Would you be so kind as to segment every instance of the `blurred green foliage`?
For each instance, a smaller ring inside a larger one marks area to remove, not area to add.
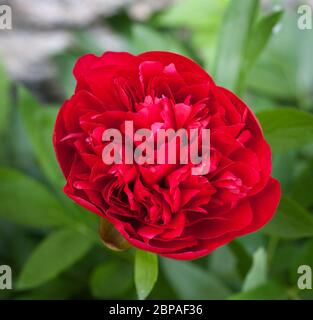
[[[297,267],[301,264],[313,265],[313,58],[313,30],[300,31],[297,27],[297,6],[284,10],[273,5],[284,1],[273,1],[266,10],[260,6],[260,1],[232,0],[227,1],[181,0],[166,10],[159,12],[143,23],[132,21],[124,12],[104,21],[124,39],[125,50],[135,53],[150,50],[168,50],[187,55],[200,63],[215,76],[217,83],[237,92],[247,101],[258,117],[273,151],[273,175],[281,181],[284,194],[276,216],[268,226],[258,232],[238,239],[214,251],[208,256],[192,262],[170,260],[133,249],[122,252],[110,251],[102,245],[98,235],[98,218],[75,204],[64,196],[61,190],[64,180],[57,165],[51,140],[53,128],[58,108],[38,101],[24,88],[8,79],[2,67],[0,71],[0,179],[0,263],[12,266],[14,283],[11,291],[0,290],[0,299],[105,299],[110,298],[129,299],[144,298],[163,299],[313,299],[313,292],[297,289]],[[71,71],[76,59],[86,52],[101,54],[102,49],[82,31],[76,34],[77,42],[73,47],[54,58],[60,72],[59,81],[66,97],[71,95],[75,86]]]

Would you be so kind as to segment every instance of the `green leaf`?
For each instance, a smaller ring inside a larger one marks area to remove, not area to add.
[[[248,1],[244,0],[231,0],[227,9],[226,12],[221,29],[219,45],[215,63],[215,79],[218,84],[224,86],[229,89],[234,91],[237,87],[239,79],[240,72],[245,58],[245,54],[251,31],[256,16],[258,11],[259,4],[259,0],[252,0]]]
[[[271,222],[262,229],[267,234],[268,234],[288,239],[294,239],[308,237],[313,236],[313,217],[308,211],[295,201],[288,197],[284,196],[281,200],[278,210]]]
[[[280,183],[283,194],[293,183],[294,173],[295,170],[294,170],[298,163],[297,151],[296,150],[292,150],[282,153],[274,154],[272,157],[272,176],[277,179]],[[285,173],[288,172],[288,174]]]
[[[265,247],[266,243],[264,237],[261,233],[257,232],[254,232],[238,238],[236,240],[243,248],[250,257],[249,261],[252,265],[252,257],[255,252],[256,251],[261,247]]]
[[[289,271],[291,283],[296,287],[299,276],[298,271],[299,266],[304,265],[313,266],[313,240],[309,240],[301,246],[298,250],[297,254],[294,257],[293,255],[292,264]]]
[[[262,18],[256,25],[253,29],[250,37],[248,43],[243,64],[239,81],[239,89],[242,91],[244,88],[247,74],[250,70],[269,41],[273,33],[273,30],[281,18],[283,11],[279,10],[271,13]]]
[[[254,254],[253,257],[253,261],[252,266],[247,275],[243,284],[243,291],[248,291],[257,287],[265,283],[266,282],[267,274],[267,256],[265,251],[263,248],[259,248]]]
[[[175,52],[185,55],[188,55],[187,51],[184,48],[182,44],[178,42],[175,38],[171,37],[170,35],[161,33],[155,30],[139,24],[135,24],[132,29],[132,34],[129,43],[130,48],[128,49],[133,53],[138,54],[144,52],[144,51],[163,50]]]
[[[47,188],[35,180],[15,170],[3,167],[0,167],[0,217],[12,222],[33,227],[37,227],[41,228],[59,225],[65,223],[67,220],[66,214],[57,200]]]
[[[57,278],[44,284],[44,285],[22,293],[14,297],[14,300],[65,300],[74,299],[77,295],[81,293],[84,288],[84,282],[76,281],[74,282],[71,276],[67,277],[61,276]]]
[[[254,28],[248,43],[246,54],[245,64],[247,69],[251,67],[257,59],[262,51],[264,49],[272,35],[274,27],[275,27],[281,18],[283,11],[279,10],[267,15],[260,20]]]
[[[52,183],[61,188],[64,184],[64,179],[59,168],[53,148],[52,140],[53,130],[58,110],[57,108],[47,107],[42,107],[39,103],[29,92],[22,88],[19,88],[18,94],[19,102],[19,108],[22,120],[31,143],[34,152],[43,171]]]
[[[144,300],[149,295],[153,288],[157,280],[158,276],[158,259],[157,255],[145,251],[137,250],[135,258],[135,282],[138,296],[140,300]]]
[[[213,274],[202,269],[190,262],[186,262],[167,259],[162,259],[165,275],[177,294],[182,299],[225,299],[231,292],[229,288],[217,277]]]
[[[75,79],[72,72],[74,66],[79,56],[76,52],[74,53],[66,52],[62,52],[54,56],[55,65],[57,69],[57,80],[62,91],[63,94],[68,97],[72,96],[75,89],[76,83]],[[93,52],[91,49],[88,50]]]
[[[268,282],[268,283],[248,291],[236,294],[229,297],[229,300],[282,300],[287,298],[287,294],[285,289],[276,283]]]
[[[210,30],[213,26],[213,29],[216,25],[217,20],[219,20],[222,13],[228,0],[211,1],[203,0],[181,0],[180,2],[176,2],[165,11],[161,15],[157,20],[158,24],[168,27],[187,27],[193,30],[201,31],[206,30]],[[190,12],[194,12],[191,16]]]
[[[233,240],[228,246],[236,258],[236,265],[239,273],[242,278],[246,275],[250,268],[252,264],[252,259],[250,255],[245,248],[239,241],[235,240]]]
[[[9,95],[10,83],[2,64],[0,64],[0,95],[1,99],[0,106],[0,135],[3,134],[7,127],[8,123],[8,119],[10,107],[10,99]]]
[[[287,101],[294,101],[295,97],[295,88],[291,82],[288,76],[286,76],[287,72],[279,62],[265,61],[263,60],[263,53],[259,60],[249,73],[247,81],[249,89],[253,90],[254,92],[258,92],[272,99]]]
[[[55,232],[54,232],[44,239],[34,251],[27,261],[22,271],[18,280],[18,289],[24,289],[33,288],[41,285],[54,278],[67,269],[84,256],[88,252],[92,245],[92,242],[87,238],[72,230],[60,230]]]
[[[222,279],[225,284],[230,287],[236,287],[240,286],[241,282],[240,274],[237,265],[238,262],[236,257],[233,252],[229,247],[225,245],[218,248],[212,252],[207,256],[208,260],[208,271],[211,272],[219,278]]]
[[[249,88],[264,95],[283,101],[293,101],[297,99],[297,92],[296,77],[298,64],[297,61],[297,54],[299,51],[299,35],[307,33],[295,28],[295,26],[299,17],[295,10],[286,10],[281,20],[281,26],[280,31],[273,36],[252,70],[249,72],[248,79]],[[310,70],[310,65],[306,64],[306,70]],[[310,51],[306,54],[310,57]]]
[[[299,175],[293,180],[288,192],[289,192],[290,197],[292,198],[302,205],[303,207],[308,208],[312,206],[313,204],[313,198],[312,194],[313,186],[313,163],[311,160],[301,171]]]
[[[269,110],[256,113],[262,127],[266,138],[274,152],[282,152],[299,148],[313,141],[313,117],[311,114],[291,108],[281,108],[279,109]]]
[[[163,12],[160,16],[156,17],[156,22],[163,27],[178,28],[189,29],[190,33],[187,39],[189,47],[193,48],[201,57],[205,68],[209,71],[211,71],[212,63],[216,54],[218,33],[222,20],[224,12],[229,0],[210,1],[204,0],[182,0],[178,2],[174,2],[172,6]],[[194,13],[191,16],[190,12]]]
[[[92,273],[90,280],[90,285],[92,293],[96,298],[102,299],[109,298],[113,298],[121,295],[131,288],[133,279],[132,270],[129,263],[128,264],[123,261],[114,260],[114,261],[107,262],[96,267],[96,268]]]
[[[99,230],[99,216],[92,213],[71,200],[60,190],[56,190],[56,192],[60,201],[64,207],[64,211],[66,212],[67,219],[68,219],[67,223],[69,227],[77,231],[100,245]]]
[[[216,274],[224,278],[228,276],[235,277],[234,272],[236,264],[236,259],[232,251],[227,246],[223,246],[218,248],[208,255],[209,261],[209,270],[211,270]]]
[[[296,64],[297,68],[295,77],[296,79],[296,86],[298,97],[297,97],[300,101],[302,107],[312,110],[312,97],[313,77],[313,73],[308,71],[313,69],[312,53],[313,51],[313,30],[305,30],[305,32],[296,28],[298,32],[295,39],[291,38],[292,45],[293,50],[296,51],[297,57],[297,62]],[[296,15],[295,19],[298,19],[300,16]]]

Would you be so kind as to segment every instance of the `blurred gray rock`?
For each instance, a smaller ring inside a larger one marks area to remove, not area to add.
[[[157,11],[159,11],[167,7],[172,4],[176,1],[177,3],[177,0],[157,0],[159,1],[153,0],[137,0],[130,6],[128,11],[129,11],[130,16],[135,20],[140,21],[144,21],[150,18],[153,13]]]
[[[0,31],[0,54],[4,61],[7,70],[13,79],[23,81],[39,81],[51,77],[54,73],[54,69],[48,59],[48,57],[57,53],[65,49],[71,42],[71,37],[69,33],[61,31],[53,32],[49,31],[43,32],[39,31],[13,30],[11,31]]]
[[[73,30],[84,31],[87,43],[95,42],[100,52],[106,50],[119,51],[126,50],[124,40],[109,28],[104,26],[100,18],[110,16],[122,8],[126,9],[133,19],[142,21],[148,19],[152,13],[161,9],[174,1],[172,0],[56,0],[46,0],[42,1],[34,0],[12,0],[8,1],[0,0],[0,4],[9,4],[12,9],[12,16],[13,30],[0,30],[0,55],[4,62],[6,69],[14,80],[33,83],[53,79],[56,71],[49,58],[63,51],[74,43]]]
[[[88,25],[101,16],[110,16],[122,7],[125,7],[136,0],[46,0],[42,1],[34,0],[10,0],[9,4],[12,8],[15,22],[22,25],[27,25],[38,26],[42,28],[48,28],[60,26],[78,26],[82,27]],[[0,0],[4,3],[9,1],[4,1]]]
[[[28,82],[33,82],[42,81],[53,78],[55,74],[55,68],[48,58],[63,51],[67,48],[72,45],[74,41],[72,31],[75,30],[83,30],[91,34],[88,36],[96,41],[103,50],[123,50],[123,43],[119,36],[114,33],[108,28],[102,26],[98,26],[97,19],[101,16],[107,16],[111,15],[122,6],[128,5],[135,0],[82,0],[78,1],[70,0],[47,0],[43,1],[33,0],[11,0],[9,4],[12,9],[12,13],[13,30],[0,30],[0,55],[3,59],[6,68],[12,78],[19,81]],[[0,0],[0,4],[5,4],[8,2]]]
[[[13,79],[26,82],[41,81],[55,77],[55,68],[49,58],[63,51],[75,43],[75,39],[73,35],[70,31],[64,30],[47,31],[14,29],[10,31],[0,31],[0,56],[3,57],[4,63],[7,70]],[[115,51],[120,51],[125,50],[124,42],[120,37],[108,28],[102,27],[90,27],[84,31],[90,43],[95,43],[100,51],[108,50]]]

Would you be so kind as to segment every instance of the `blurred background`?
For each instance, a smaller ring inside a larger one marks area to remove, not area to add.
[[[241,238],[196,261],[188,262],[159,258],[159,277],[148,299],[313,299],[313,290],[300,290],[297,285],[299,264],[313,265],[313,115],[313,31],[298,29],[299,5],[313,5],[313,1],[279,0],[249,1],[209,0],[48,0],[42,1],[0,0],[0,5],[9,5],[12,9],[12,30],[0,30],[0,265],[8,265],[12,268],[13,290],[0,290],[0,299],[137,299],[134,278],[134,249],[118,253],[103,247],[98,236],[98,218],[69,201],[62,193],[64,181],[56,162],[51,142],[52,129],[58,109],[64,100],[72,94],[74,89],[73,66],[78,57],[89,52],[100,54],[106,51],[128,51],[135,54],[150,50],[164,50],[176,52],[194,59],[216,78],[217,83],[237,92],[250,106],[260,119],[273,151],[273,175],[280,180],[284,194],[278,213],[269,226],[256,233]]]

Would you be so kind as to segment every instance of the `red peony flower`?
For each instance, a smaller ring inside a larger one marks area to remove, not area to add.
[[[217,86],[209,75],[194,62],[182,56],[167,52],[148,52],[135,56],[128,53],[107,52],[100,57],[88,54],[79,59],[74,69],[77,85],[74,95],[63,104],[57,118],[53,140],[58,160],[67,181],[64,191],[71,199],[105,219],[109,220],[128,242],[136,247],[168,257],[185,260],[198,258],[240,236],[256,231],[272,218],[280,199],[280,185],[271,175],[271,153],[258,122],[250,109],[236,96],[224,88]],[[193,163],[137,164],[118,163],[106,164],[102,158],[103,147],[109,143],[103,141],[104,130],[115,128],[125,135],[125,121],[132,121],[135,130],[146,128],[156,134],[159,129],[202,128],[210,129],[210,164],[208,172],[202,175],[192,175]]]

